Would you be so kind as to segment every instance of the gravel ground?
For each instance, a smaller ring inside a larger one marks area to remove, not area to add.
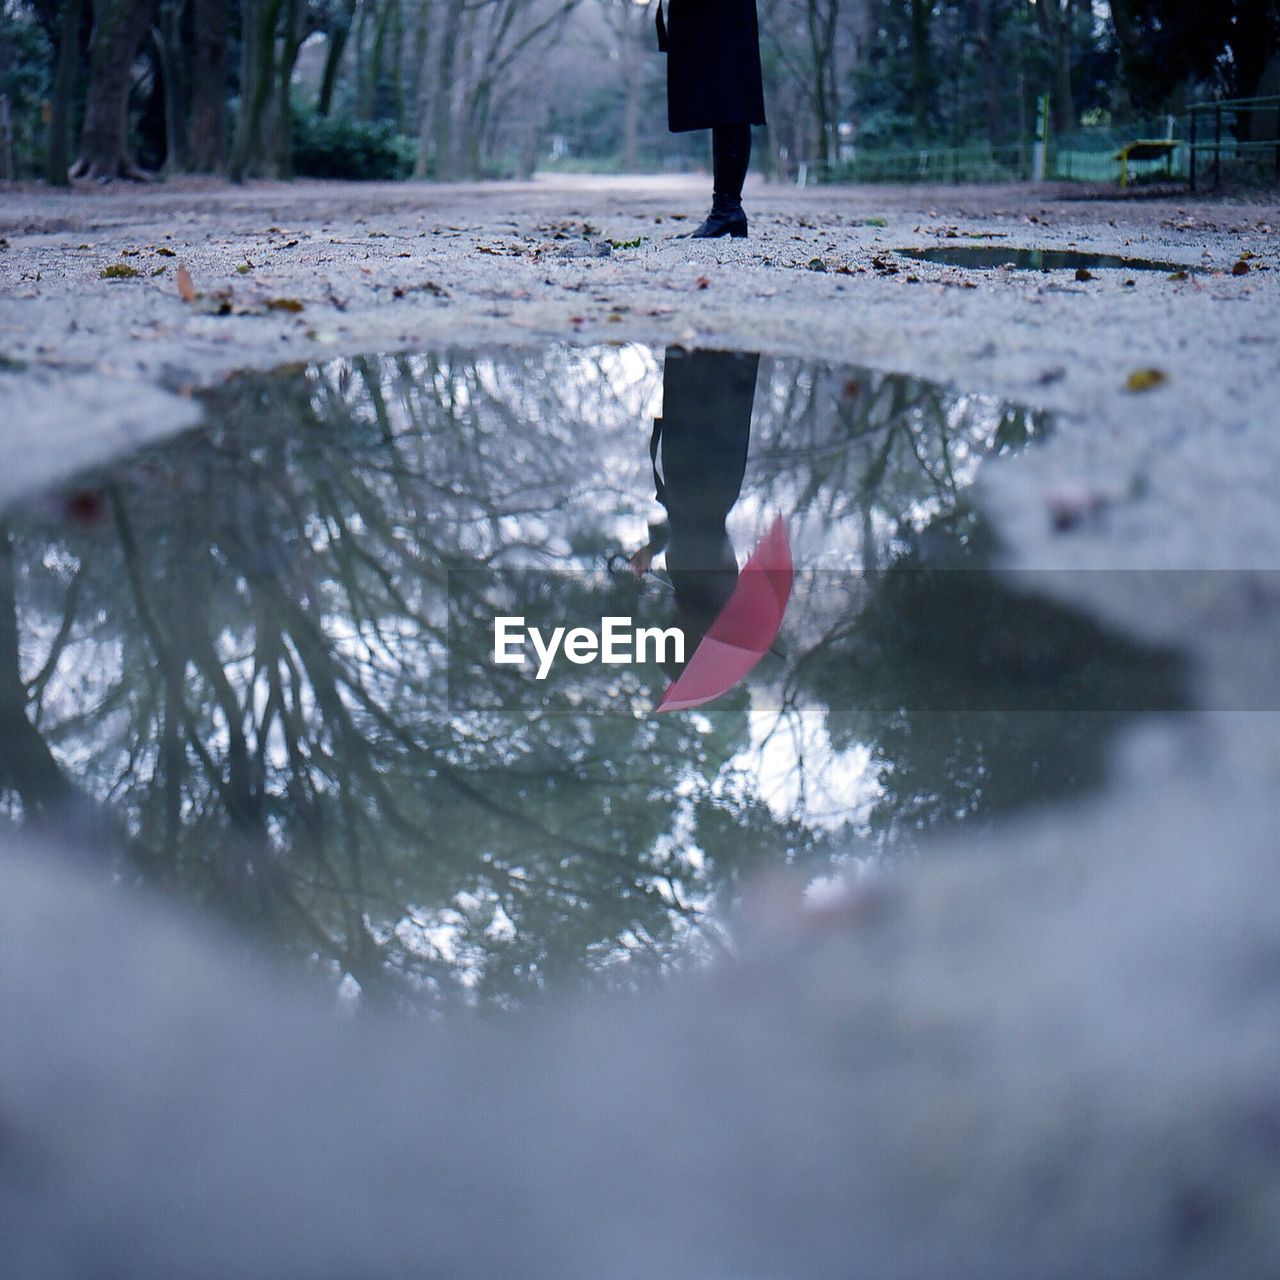
[[[747,189],[754,234],[748,242],[680,240],[706,204],[705,178],[661,179],[558,178],[526,184],[424,185],[263,184],[236,188],[193,181],[68,194],[10,188],[0,199],[0,357],[27,366],[23,381],[42,434],[70,425],[86,449],[118,443],[117,394],[138,384],[199,385],[246,365],[268,365],[323,355],[483,341],[534,342],[544,338],[737,345],[900,369],[1058,409],[1079,427],[1027,468],[1125,492],[1140,470],[1153,512],[1180,450],[1220,431],[1271,436],[1280,322],[1280,207],[1273,196],[1252,203],[1080,197],[1052,187]],[[1175,282],[1160,272],[1099,271],[1092,280],[999,270],[972,272],[883,257],[895,248],[968,243],[970,236],[1009,245],[1137,255],[1212,271]],[[1158,563],[1237,565],[1244,556],[1278,564],[1274,521],[1239,531],[1213,517],[1172,543],[1163,535],[1141,553]],[[1195,467],[1199,507],[1210,511],[1234,478],[1225,459],[1221,470]],[[31,457],[20,429],[0,443],[0,469],[12,486]],[[1138,397],[1123,390],[1132,371],[1155,367],[1171,376],[1166,386]],[[576,257],[584,230],[596,241],[642,242],[601,257]],[[63,391],[70,371],[101,389],[102,408]],[[174,278],[181,263],[205,300],[184,304]],[[150,402],[133,428],[152,431],[165,416]],[[139,272],[133,279],[102,278],[114,265]],[[230,315],[211,312],[228,290]],[[1248,274],[1230,273],[1247,252]]]
[[[705,181],[557,179],[519,186],[169,185],[68,194],[9,189],[0,199],[0,353],[5,359],[0,495],[192,421],[189,389],[243,367],[363,351],[547,338],[745,346],[904,370],[1059,411],[1060,428],[1045,445],[985,470],[978,497],[1006,539],[1011,570],[1136,632],[1175,643],[1198,661],[1200,710],[1128,734],[1109,790],[1068,810],[1041,813],[911,868],[886,897],[854,895],[823,923],[784,915],[740,969],[632,1016],[590,1009],[496,1053],[441,1051],[417,1032],[373,1028],[354,1045],[151,909],[125,908],[20,858],[1,859],[0,1025],[65,1011],[36,1042],[0,1036],[0,1229],[27,1275],[129,1274],[609,1277],[754,1278],[875,1276],[1256,1276],[1280,1273],[1280,1014],[1275,843],[1280,757],[1280,517],[1280,250],[1277,200],[1087,199],[1050,188],[748,190],[753,236],[747,244],[669,239],[706,205]],[[1207,272],[1097,272],[1095,278],[894,264],[885,251],[973,237],[1015,245],[1137,254]],[[590,238],[642,242],[601,257],[568,256]],[[301,1087],[288,1053],[299,1044],[318,1067]],[[181,262],[204,301],[183,302],[175,278]],[[1143,369],[1164,375],[1150,391],[1126,389]],[[68,1125],[65,1088],[88,1101]],[[141,274],[104,280],[112,263]]]

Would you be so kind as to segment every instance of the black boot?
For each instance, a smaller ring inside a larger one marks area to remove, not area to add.
[[[751,153],[751,130],[748,124],[716,125],[712,130],[713,170],[713,201],[711,213],[698,229],[692,233],[691,238],[714,238],[726,236],[745,239],[748,235],[748,222],[742,207],[741,195]]]
[[[715,238],[727,236],[735,238],[746,238],[748,234],[748,222],[740,199],[727,198],[716,195],[713,199],[712,209],[708,216],[698,228],[690,234],[690,238]]]

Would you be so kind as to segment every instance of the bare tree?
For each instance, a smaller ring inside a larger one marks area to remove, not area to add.
[[[208,172],[222,168],[226,161],[226,121],[228,6],[220,0],[193,0],[193,40],[191,74],[191,119],[190,138],[191,166],[195,171]]]
[[[328,33],[325,60],[317,103],[317,112],[324,117],[330,114],[343,56],[347,48],[358,0],[340,0],[331,19]]]
[[[182,26],[186,0],[161,0],[158,25],[153,32],[153,39],[162,74],[165,113],[166,147],[165,171],[182,172],[188,167],[190,159],[187,68]]]
[[[136,165],[127,148],[127,111],[132,64],[155,15],[159,0],[93,0],[94,22],[90,48],[90,78],[78,156],[70,175],[108,181],[120,176],[141,179],[151,178]]]
[[[63,0],[58,11],[58,50],[54,80],[44,178],[52,185],[68,186],[70,116],[79,56],[80,30],[83,6],[82,0]]]
[[[931,137],[935,86],[931,42],[931,29],[933,13],[933,0],[908,0],[910,17],[912,110],[915,140],[918,146],[927,143]]]
[[[1060,132],[1067,132],[1075,128],[1077,121],[1071,73],[1073,17],[1074,0],[1038,0],[1034,7],[1037,23],[1052,63],[1052,97],[1055,128]]]

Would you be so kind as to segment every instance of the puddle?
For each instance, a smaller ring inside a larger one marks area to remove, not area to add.
[[[992,269],[1008,266],[1018,269],[1040,271],[1069,270],[1112,270],[1161,272],[1168,274],[1196,269],[1180,265],[1117,255],[1095,254],[1070,250],[1028,249],[999,246],[938,246],[921,249],[903,249],[894,251],[901,256],[940,264],[973,269]]]
[[[372,995],[435,1005],[515,1005],[581,980],[627,983],[719,950],[727,911],[748,874],[787,862],[816,881],[946,824],[973,823],[1097,785],[1114,728],[1132,713],[1181,705],[1177,667],[1050,604],[1014,595],[984,570],[991,541],[963,496],[985,459],[1025,448],[1052,430],[1044,414],[909,378],[780,358],[659,351],[633,346],[467,351],[346,359],[237,378],[205,398],[206,426],[10,509],[0,579],[19,639],[0,654],[3,808],[119,849],[120,874],[168,888]],[[671,666],[558,666],[544,683],[501,684],[486,619],[519,612],[571,623],[627,614],[663,625],[696,611],[680,573],[699,568],[722,604],[725,548],[738,564],[781,518],[797,573],[781,632],[749,676],[697,711],[655,715]],[[624,558],[668,538],[644,580],[620,569]],[[650,445],[666,488],[664,535]]]

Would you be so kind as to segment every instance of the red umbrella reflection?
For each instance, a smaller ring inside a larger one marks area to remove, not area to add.
[[[660,712],[693,708],[722,696],[752,670],[773,642],[780,628],[792,588],[793,566],[786,528],[780,516],[749,558],[730,597],[698,645],[679,677],[668,687],[655,709]]]

